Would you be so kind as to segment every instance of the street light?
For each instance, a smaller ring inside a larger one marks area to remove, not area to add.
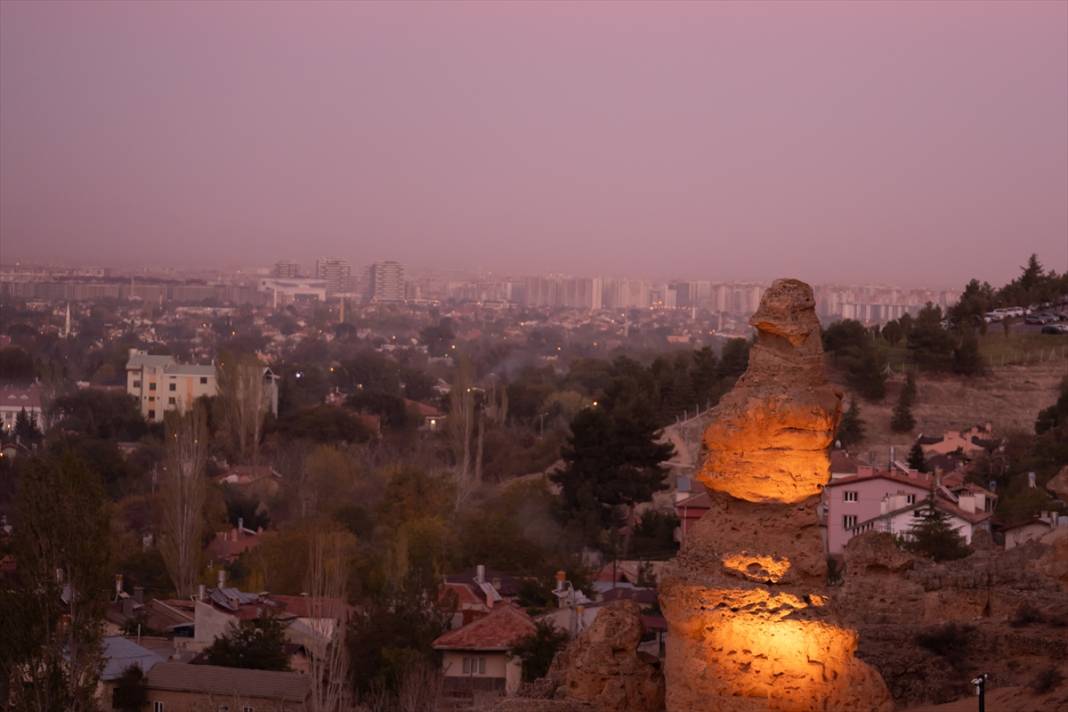
[[[985,684],[989,677],[988,673],[983,673],[971,680],[971,684],[975,685],[978,698],[978,706],[979,712],[985,712]]]

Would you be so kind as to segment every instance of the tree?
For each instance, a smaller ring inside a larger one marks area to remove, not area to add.
[[[929,303],[919,312],[907,338],[907,346],[913,362],[923,370],[938,371],[948,370],[950,366],[954,342],[951,336],[942,326],[942,313],[940,307]]]
[[[14,428],[14,432],[19,441],[25,443],[30,444],[39,441],[41,437],[41,433],[36,424],[36,420],[29,415],[25,408],[22,408],[17,415]]]
[[[353,537],[344,531],[331,527],[315,530],[309,538],[308,557],[308,574],[304,590],[308,593],[309,616],[316,633],[325,644],[311,652],[309,675],[311,683],[310,712],[339,712],[348,699],[348,656],[341,632],[347,620],[347,575],[355,544]]]
[[[336,406],[322,404],[289,413],[274,423],[273,431],[287,440],[308,440],[318,443],[363,443],[371,440],[372,434],[370,430],[358,416],[349,410]]]
[[[919,511],[921,516],[913,524],[909,532],[902,537],[901,544],[907,550],[937,561],[955,560],[966,557],[970,552],[963,538],[949,523],[949,515],[938,509],[935,505],[932,497],[929,497]]]
[[[1036,419],[1035,428],[1036,434],[1041,435],[1055,430],[1068,423],[1068,376],[1061,380],[1058,400],[1052,405],[1042,410]]]
[[[952,370],[959,375],[970,376],[982,375],[985,371],[985,365],[979,350],[978,340],[971,329],[964,329],[960,341],[953,352]]]
[[[902,395],[899,399],[892,412],[890,426],[893,431],[899,433],[909,432],[915,428],[915,420],[912,414],[910,404],[908,399],[904,397],[905,393],[903,390]]]
[[[909,468],[921,472],[928,472],[923,449],[918,439],[910,449],[907,460]]]
[[[906,380],[900,397],[910,406],[915,403],[917,395],[917,386],[914,372],[910,370],[906,374]]]
[[[538,679],[545,677],[557,652],[567,644],[568,636],[567,631],[557,630],[550,620],[535,622],[536,628],[534,632],[514,643],[509,653],[520,660],[522,664],[522,674],[524,682],[532,682]]]
[[[285,629],[279,619],[269,615],[253,620],[243,620],[231,625],[225,634],[217,638],[204,652],[207,664],[228,667],[282,671],[290,670],[288,656],[285,649],[286,642]]]
[[[729,389],[737,379],[744,373],[748,366],[750,344],[746,339],[735,338],[727,341],[722,348],[718,368],[718,375],[720,379],[727,381],[724,388]]]
[[[893,320],[886,323],[881,330],[881,335],[890,345],[896,345],[904,336],[904,331],[901,326],[900,321]]]
[[[102,662],[101,647],[104,614],[107,606],[110,574],[108,563],[110,557],[107,507],[99,476],[71,453],[37,457],[22,464],[16,498],[12,552],[17,562],[14,586],[0,586],[0,619],[4,620],[0,643],[0,669],[5,677],[15,670],[24,684],[13,690],[8,709],[29,712],[92,712]]]
[[[161,526],[160,549],[178,596],[183,597],[191,595],[196,587],[200,570],[203,523],[203,514],[206,498],[205,468],[209,446],[204,406],[197,404],[186,413],[168,412],[165,419],[165,464],[160,488]]]
[[[223,426],[229,438],[234,455],[256,465],[265,415],[270,407],[264,383],[265,369],[255,356],[231,353],[223,356],[218,369],[218,396],[223,415]]]
[[[865,431],[865,425],[863,421],[860,417],[859,407],[855,399],[851,399],[849,407],[845,412],[840,420],[836,436],[836,440],[841,443],[842,447],[847,447],[859,443],[864,439]]]
[[[658,442],[659,432],[652,414],[642,402],[618,405],[611,413],[608,406],[588,408],[579,413],[571,423],[571,434],[561,454],[566,466],[551,479],[561,486],[564,508],[573,517],[582,518],[583,512],[596,515],[596,519],[602,527],[613,527],[616,522],[614,511],[617,506],[625,506],[632,510],[637,503],[648,501],[655,492],[666,489],[665,477],[667,470],[660,464],[674,455],[674,448],[671,444]]]
[[[148,702],[148,693],[145,675],[140,666],[136,664],[130,664],[116,681],[113,691],[112,705],[114,709],[120,712],[140,712]]]
[[[869,401],[881,401],[885,396],[886,366],[885,356],[874,346],[872,336],[864,326],[855,320],[846,319],[833,323],[823,334],[824,347],[832,355],[834,363],[845,371],[847,382],[852,389]]]

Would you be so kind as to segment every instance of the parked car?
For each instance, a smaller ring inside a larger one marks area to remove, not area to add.
[[[1064,334],[1068,334],[1068,324],[1051,324],[1044,326],[1041,330],[1041,334],[1051,334],[1055,335]]]

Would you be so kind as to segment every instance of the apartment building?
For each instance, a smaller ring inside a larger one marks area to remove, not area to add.
[[[405,298],[405,286],[404,269],[401,263],[393,261],[373,263],[369,271],[370,279],[370,294],[372,302],[403,302]]]
[[[127,375],[127,392],[138,400],[142,414],[149,422],[162,422],[166,411],[173,410],[184,412],[201,396],[213,397],[217,394],[218,386],[215,365],[180,364],[170,355],[152,355],[142,350],[131,349],[126,369]]]

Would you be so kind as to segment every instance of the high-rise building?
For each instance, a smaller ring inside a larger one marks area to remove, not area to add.
[[[348,261],[340,258],[321,258],[316,261],[316,278],[325,280],[327,293],[334,293],[351,291],[352,285],[352,270]]]
[[[405,288],[404,269],[401,263],[393,261],[373,263],[369,271],[370,277],[370,292],[371,300],[375,302],[401,302],[405,300]]]
[[[275,278],[284,279],[292,279],[301,277],[300,267],[297,263],[285,260],[276,262],[272,270],[271,276]]]

